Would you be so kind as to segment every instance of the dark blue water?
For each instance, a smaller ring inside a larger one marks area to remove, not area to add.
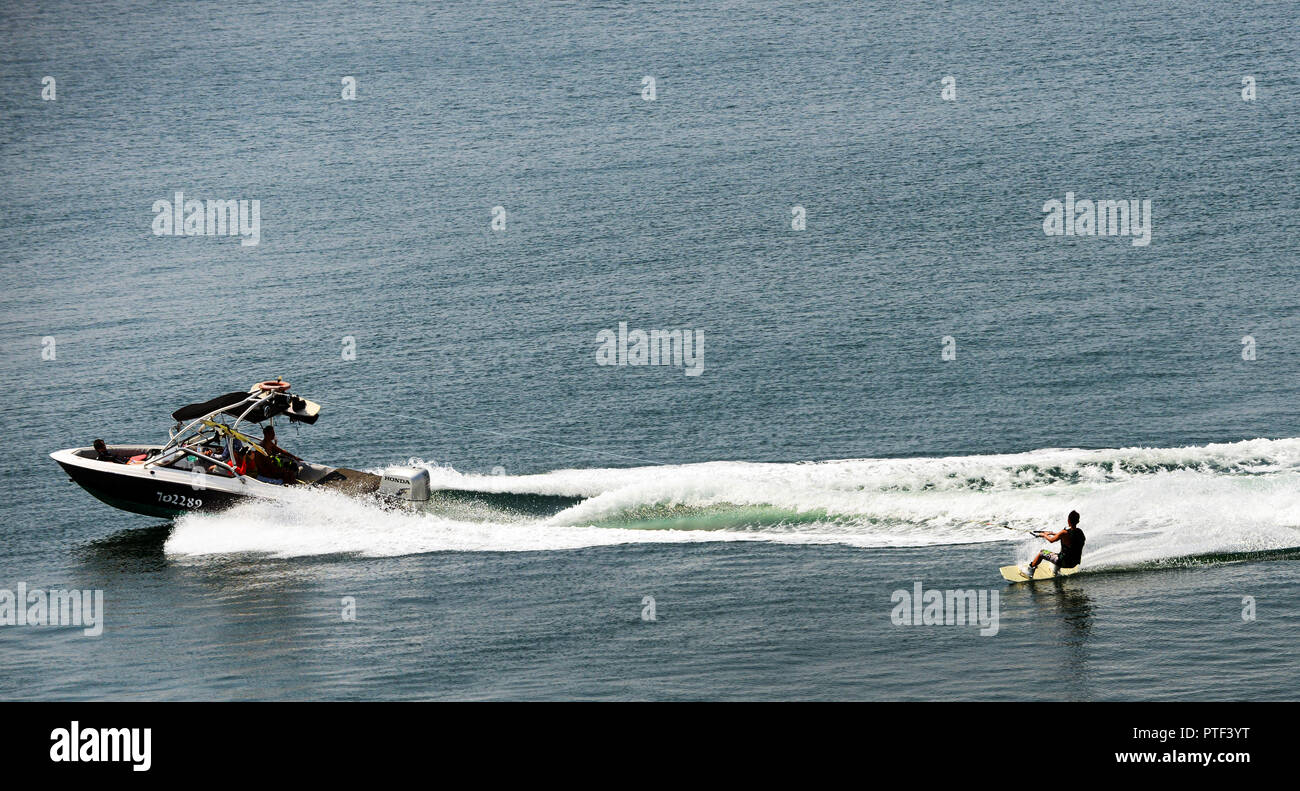
[[[108,612],[102,637],[49,628],[0,627],[3,698],[687,698],[1020,699],[1053,685],[1064,700],[1295,698],[1299,623],[1292,613],[1300,542],[1300,293],[1294,273],[1300,228],[1298,52],[1292,3],[1150,5],[928,4],[425,4],[140,8],[126,3],[0,9],[0,374],[4,376],[0,586],[103,588]],[[71,484],[46,454],[102,436],[112,442],[158,442],[174,408],[279,375],[326,406],[318,426],[281,430],[286,447],[320,462],[372,469],[422,459],[440,486],[584,497],[575,508],[546,518],[483,508],[402,513],[322,495],[163,522],[113,511]],[[1089,199],[1151,199],[1152,241],[1043,235],[1043,203],[1070,193]],[[194,199],[259,199],[262,239],[154,236],[152,204],[180,189]],[[996,571],[1043,545],[1016,530],[1055,526],[1075,507],[1090,538],[1082,575],[1031,590],[1005,586]],[[700,377],[674,367],[599,367],[597,332],[629,327],[698,330],[705,340]],[[892,624],[891,592],[927,588],[1000,591],[1000,631]],[[356,597],[357,621],[340,619],[342,597]],[[642,597],[655,596],[658,621],[642,621]],[[807,209],[806,230],[791,230],[791,207]],[[341,100],[343,76],[357,78],[357,99]],[[940,98],[944,76],[956,77],[956,101]],[[45,75],[56,78],[56,101],[40,98]],[[1244,75],[1256,78],[1257,99],[1242,101]],[[656,78],[656,101],[641,99],[644,76]]]

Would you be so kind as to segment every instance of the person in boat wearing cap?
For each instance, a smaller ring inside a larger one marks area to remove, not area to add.
[[[96,459],[99,461],[104,461],[116,463],[125,463],[125,461],[117,456],[109,452],[103,439],[98,438],[93,441],[93,447],[97,454]]]

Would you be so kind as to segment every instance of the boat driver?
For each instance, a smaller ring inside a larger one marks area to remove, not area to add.
[[[284,483],[294,483],[299,466],[293,462],[303,462],[301,458],[279,447],[275,439],[275,431],[273,426],[267,425],[264,429],[261,445],[268,455],[257,459],[259,475],[280,479]]]

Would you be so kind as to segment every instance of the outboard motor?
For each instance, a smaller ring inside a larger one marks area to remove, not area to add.
[[[382,474],[378,494],[395,499],[414,502],[423,502],[430,499],[430,476],[427,469],[411,467],[393,467],[385,470]]]

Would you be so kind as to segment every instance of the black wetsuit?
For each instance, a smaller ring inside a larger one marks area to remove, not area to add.
[[[1057,564],[1061,568],[1072,568],[1079,565],[1081,559],[1081,555],[1086,539],[1083,531],[1076,526],[1067,530],[1060,538],[1061,550]]]

